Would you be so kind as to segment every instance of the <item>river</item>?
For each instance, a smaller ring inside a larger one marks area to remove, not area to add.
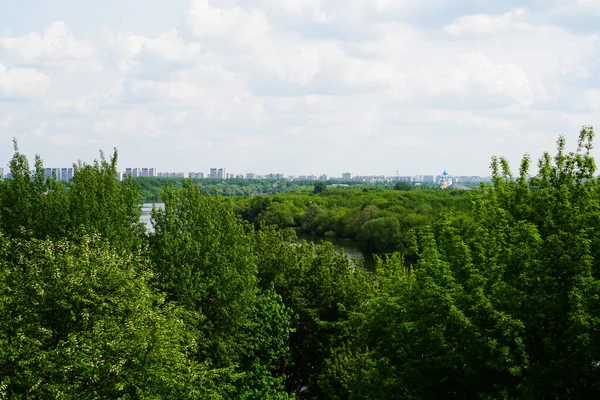
[[[299,231],[296,231],[297,236],[299,241],[304,240],[311,242],[317,247],[322,241],[330,242],[337,251],[343,250],[346,255],[351,259],[356,260],[364,259],[364,266],[369,270],[373,270],[375,266],[375,261],[372,254],[365,255],[358,244],[354,240],[332,237],[324,237],[313,235]]]
[[[299,241],[304,240],[311,242],[316,246],[318,246],[322,240],[332,243],[335,249],[339,251],[343,249],[345,254],[351,259],[358,260],[364,258],[365,267],[371,271],[374,267],[374,259],[372,255],[367,255],[366,257],[356,242],[349,239],[345,239],[332,237],[321,237],[298,231],[296,233]],[[140,221],[144,223],[149,231],[153,230],[151,223],[151,211],[153,206],[160,208],[164,207],[164,203],[144,203],[142,206],[142,213],[140,219]]]
[[[164,203],[155,203],[157,204],[149,203],[146,203],[142,204],[142,213],[140,217],[140,222],[143,222],[146,226],[146,227],[149,231],[153,231],[153,228],[151,224],[151,213],[153,206],[160,209],[164,208]]]

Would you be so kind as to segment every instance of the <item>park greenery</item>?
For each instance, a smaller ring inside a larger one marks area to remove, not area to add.
[[[190,179],[197,185],[203,193],[216,194],[227,197],[232,196],[244,196],[267,195],[293,192],[300,189],[313,189],[315,182],[311,180],[263,179],[253,179],[231,178],[226,180],[213,178],[199,179]],[[147,203],[155,203],[162,202],[162,198],[164,187],[167,183],[172,186],[181,187],[186,180],[191,178],[140,177],[134,179],[140,184],[142,200]],[[380,182],[371,184],[355,180],[330,180],[331,184],[358,187],[366,187],[385,186],[386,182]],[[320,183],[324,185],[325,181]]]
[[[565,138],[559,137],[555,154],[544,153],[534,170],[527,154],[515,175],[504,158],[491,159],[492,183],[468,192],[398,187],[333,187],[321,184],[263,196],[225,197],[191,180],[162,184],[160,196],[165,208],[153,210],[150,232],[140,222],[143,180],[116,180],[117,152],[90,165],[78,163],[70,185],[46,176],[39,156],[32,166],[16,146],[10,165],[12,179],[0,180],[0,398],[15,399],[291,399],[484,399],[597,398],[600,394],[600,186],[592,154],[593,128],[583,127],[575,151],[567,152]],[[348,237],[385,256],[377,257],[375,270],[367,270],[325,241],[319,246],[297,239],[294,228],[320,235]]]

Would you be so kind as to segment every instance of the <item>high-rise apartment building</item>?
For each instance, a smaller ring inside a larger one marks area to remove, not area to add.
[[[53,176],[54,176],[57,181],[72,181],[73,179],[73,168],[45,168],[44,171],[44,176],[47,178]]]
[[[217,171],[217,178],[220,179],[226,179],[227,177],[225,168],[219,168]]]
[[[61,173],[61,180],[64,181],[71,182],[73,179],[73,168],[62,168]]]
[[[134,178],[140,177],[141,175],[141,169],[139,168],[126,168],[125,173],[124,175],[128,175]]]

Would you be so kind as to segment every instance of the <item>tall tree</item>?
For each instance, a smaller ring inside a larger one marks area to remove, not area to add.
[[[233,367],[238,377],[232,377],[229,383],[237,387],[236,398],[276,398],[284,395],[281,377],[276,376],[275,371],[286,352],[290,326],[290,312],[282,303],[280,298],[266,287],[262,291],[256,284],[256,261],[248,232],[249,226],[243,224],[234,213],[231,203],[223,201],[217,197],[204,195],[191,180],[186,180],[180,188],[166,186],[162,195],[165,205],[163,209],[153,211],[152,220],[154,231],[150,238],[150,256],[157,279],[157,286],[166,292],[170,300],[199,315],[198,323],[193,327],[198,331],[196,358],[200,361],[210,360],[216,366],[224,368]]]
[[[108,161],[100,151],[100,160],[96,160],[90,165],[80,162],[74,166],[74,172],[73,183],[70,188],[69,199],[71,223],[71,232],[88,232],[99,233],[117,248],[126,249],[131,249],[139,246],[144,227],[139,219],[141,214],[141,201],[139,184],[129,176],[123,182],[119,182],[117,168],[118,154],[116,149]]]

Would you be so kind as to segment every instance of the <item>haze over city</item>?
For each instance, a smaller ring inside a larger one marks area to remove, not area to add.
[[[491,155],[507,156],[516,170],[519,158],[528,151],[535,160],[543,150],[553,150],[558,134],[566,134],[571,148],[582,124],[596,124],[600,110],[598,26],[600,5],[598,1],[514,2],[448,1],[325,0],[189,1],[127,0],[98,2],[5,0],[0,15],[0,162],[5,166],[12,154],[11,138],[16,137],[24,154],[40,153],[47,167],[66,166],[80,158],[91,163],[100,150],[120,149],[119,167],[152,166],[163,171],[206,171],[216,165],[237,172],[283,172],[290,175],[328,174],[397,175],[438,174],[445,168],[455,174],[486,176]]]

